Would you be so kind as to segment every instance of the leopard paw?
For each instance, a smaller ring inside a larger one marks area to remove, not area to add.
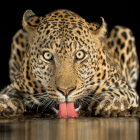
[[[110,117],[111,115],[114,111],[118,113],[125,110],[130,108],[130,106],[127,100],[123,98],[122,99],[115,97],[116,98],[111,98],[107,96],[102,97],[104,96],[102,96],[99,100],[99,102],[95,105],[97,106],[92,105],[92,111],[94,114],[95,115],[101,114],[99,115],[103,116]]]
[[[6,117],[12,117],[18,114],[23,114],[24,110],[24,108],[23,104],[21,100],[16,98],[10,98],[6,95],[2,95],[0,98],[0,115],[2,115]]]

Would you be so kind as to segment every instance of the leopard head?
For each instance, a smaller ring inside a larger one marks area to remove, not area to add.
[[[27,39],[28,39],[29,48],[27,51],[28,54],[26,58],[29,60],[30,78],[31,82],[36,81],[44,91],[44,93],[48,96],[58,104],[65,102],[77,102],[84,101],[82,99],[92,92],[93,88],[89,88],[93,86],[93,78],[96,74],[98,66],[98,55],[97,50],[101,47],[102,39],[105,35],[106,31],[106,23],[102,17],[102,23],[99,27],[99,24],[88,23],[82,18],[78,15],[70,11],[66,10],[58,10],[44,16],[45,17],[40,17],[35,14],[30,10],[28,10],[24,13],[23,20],[23,27],[28,33]],[[34,87],[28,87],[31,88],[36,88]]]

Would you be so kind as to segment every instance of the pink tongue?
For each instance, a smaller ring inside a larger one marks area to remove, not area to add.
[[[72,103],[66,102],[65,102],[59,105],[59,112],[57,116],[57,118],[65,118],[74,117],[78,117],[78,114],[75,112],[74,103],[70,102]]]

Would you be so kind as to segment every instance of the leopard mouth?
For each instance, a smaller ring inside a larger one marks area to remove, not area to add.
[[[77,103],[74,103],[75,112],[77,112],[81,109],[81,105],[80,104],[76,102]],[[59,112],[59,104],[55,104],[54,108],[53,106],[52,109],[57,115]]]
[[[75,109],[79,108],[80,105],[76,102],[75,104],[74,102],[74,107]],[[59,104],[55,104],[55,109],[59,110]]]

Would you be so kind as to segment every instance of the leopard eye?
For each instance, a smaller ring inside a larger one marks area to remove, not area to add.
[[[85,56],[85,52],[81,50],[77,52],[76,55],[76,59],[80,60],[84,58]]]
[[[51,53],[47,51],[48,52],[43,52],[43,58],[48,61],[51,60],[52,60],[53,55],[51,54],[53,53]]]

